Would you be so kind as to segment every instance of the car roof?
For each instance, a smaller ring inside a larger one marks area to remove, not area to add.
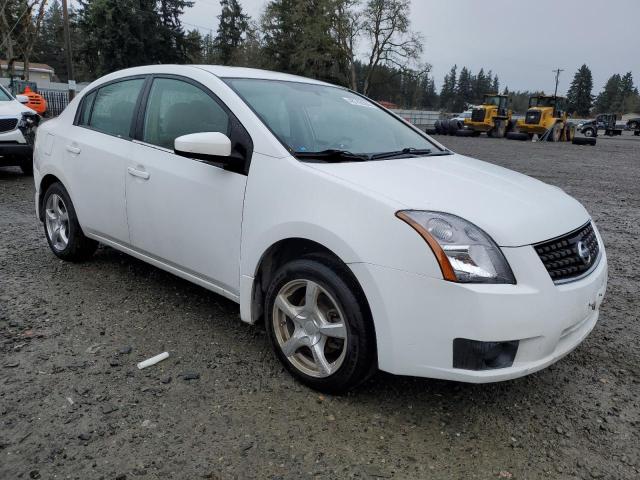
[[[257,79],[274,80],[291,81],[303,83],[330,85],[328,83],[305,77],[289,74],[266,70],[251,68],[226,66],[212,65],[192,65],[195,67],[208,71],[221,78],[244,78]]]
[[[190,68],[195,68],[206,71],[220,78],[242,78],[253,79],[276,80],[323,85],[331,85],[331,84],[317,80],[300,76],[266,70],[250,68],[213,65],[202,65],[198,64],[184,65],[166,65],[150,65],[130,68],[111,73],[99,79],[99,83],[103,83],[103,80],[110,80],[132,75],[160,73],[169,74],[184,74],[185,67]]]

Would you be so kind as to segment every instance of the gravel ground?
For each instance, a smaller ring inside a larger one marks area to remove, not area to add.
[[[605,239],[610,263],[609,289],[597,328],[578,349],[554,366],[526,378],[499,384],[473,385],[379,374],[360,389],[344,397],[323,396],[297,384],[284,372],[270,351],[263,328],[240,323],[238,307],[232,302],[111,249],[102,247],[91,262],[78,265],[61,262],[48,250],[41,225],[34,219],[32,179],[21,176],[16,169],[0,169],[0,478],[154,479],[158,478],[275,479],[398,478],[573,478],[638,479],[640,472],[640,309],[638,265],[627,260],[640,258],[640,140],[626,136],[621,139],[601,139],[596,147],[516,142],[483,138],[438,138],[453,150],[518,170],[561,187],[582,201],[593,215]],[[136,370],[136,362],[166,350],[171,358],[143,371]]]

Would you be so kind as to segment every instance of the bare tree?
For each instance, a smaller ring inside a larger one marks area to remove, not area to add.
[[[25,80],[29,80],[29,60],[40,31],[46,8],[47,0],[5,0],[0,11],[0,25],[2,33],[2,45],[5,50],[8,64],[8,72],[9,76],[13,75],[15,60],[22,58],[24,65],[23,71]]]
[[[343,60],[345,64],[345,72],[346,80],[351,89],[357,90],[357,74],[355,66],[356,54],[356,43],[362,28],[362,23],[359,19],[359,13],[356,7],[360,5],[360,0],[336,0],[336,9],[335,34],[339,46],[342,51]]]
[[[21,39],[20,43],[16,44],[23,60],[24,71],[25,80],[29,80],[30,58],[35,44],[39,35],[46,9],[47,0],[30,0],[28,7],[28,14],[25,18]]]
[[[422,37],[417,33],[411,31],[409,17],[410,5],[409,0],[369,0],[362,14],[362,29],[369,39],[371,51],[368,57],[368,62],[365,75],[363,93],[367,95],[371,84],[372,78],[377,68],[382,65],[404,70],[418,60],[423,50]]]

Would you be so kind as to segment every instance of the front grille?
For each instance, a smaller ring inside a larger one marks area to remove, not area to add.
[[[5,119],[0,119],[0,132],[5,132],[13,130],[17,127],[18,119],[14,118],[3,118]]]
[[[484,122],[485,116],[485,110],[482,108],[476,108],[472,110],[471,120],[474,122]]]
[[[600,249],[594,229],[590,222],[584,226],[559,238],[534,245],[536,251],[554,283],[564,283],[581,277],[593,267],[599,259]]]
[[[541,111],[528,111],[526,114],[525,120],[525,124],[535,125],[539,124],[541,115]]]

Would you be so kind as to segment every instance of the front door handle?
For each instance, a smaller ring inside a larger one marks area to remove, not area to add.
[[[66,148],[67,151],[73,154],[80,154],[81,150],[80,148],[72,146],[73,145],[67,145]]]
[[[132,167],[128,167],[128,173],[133,176],[146,180],[150,179],[150,175],[148,172],[136,169]]]

